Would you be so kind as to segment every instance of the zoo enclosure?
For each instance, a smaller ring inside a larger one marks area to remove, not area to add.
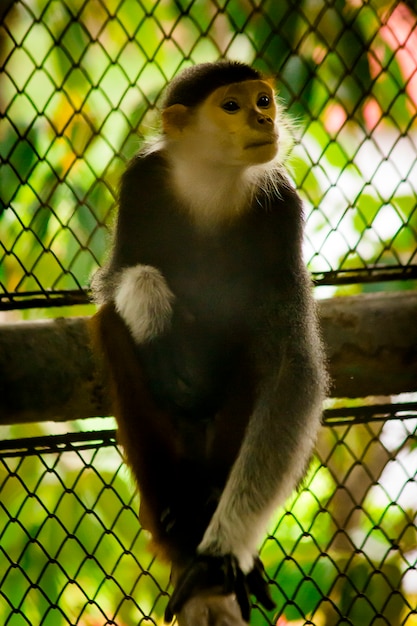
[[[380,289],[412,288],[417,274],[417,51],[416,8],[413,2],[304,1],[256,2],[248,0],[180,2],[16,0],[2,3],[0,34],[0,108],[1,199],[0,214],[0,310],[9,311],[44,309],[88,303],[89,277],[104,259],[120,174],[146,134],[155,126],[158,102],[165,83],[185,65],[225,56],[244,60],[277,77],[280,95],[297,124],[297,140],[290,165],[307,210],[305,255],[319,291],[358,293]],[[279,623],[352,624],[416,624],[415,423],[417,405],[414,396],[375,406],[375,400],[339,401],[328,414],[315,462],[304,491],[279,515],[263,550],[278,606]],[[134,624],[148,616],[160,623],[167,588],[166,574],[143,550],[143,533],[136,524],[132,492],[112,433],[45,437],[38,439],[10,440],[10,430],[3,445],[0,481],[0,614],[5,624]],[[255,611],[255,623],[271,623],[272,616]]]

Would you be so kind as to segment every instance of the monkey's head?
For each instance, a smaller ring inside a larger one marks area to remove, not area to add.
[[[276,157],[278,150],[278,109],[275,98],[272,82],[256,70],[242,63],[229,61],[221,61],[214,63],[206,63],[188,68],[181,73],[170,83],[165,96],[162,113],[162,120],[165,137],[186,155],[197,155],[208,163],[212,162],[222,166],[243,167],[267,163]]]

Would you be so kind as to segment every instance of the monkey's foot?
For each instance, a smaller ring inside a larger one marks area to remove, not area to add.
[[[189,599],[178,613],[177,618],[178,626],[247,626],[247,622],[243,620],[240,607],[235,594],[223,595],[218,590],[214,589],[205,591]]]
[[[227,603],[215,602],[206,603],[203,599],[207,593],[210,598],[234,598],[234,602],[240,609],[240,622],[235,622],[238,625],[249,621],[251,605],[250,600],[251,592],[266,609],[272,609],[275,605],[270,595],[264,575],[264,570],[259,557],[255,561],[254,567],[246,576],[241,570],[236,559],[232,554],[219,557],[207,555],[198,555],[179,577],[165,613],[165,621],[170,622],[175,615],[179,615],[185,605],[190,603],[193,598],[200,598],[200,602],[190,607],[192,611],[201,611],[207,616],[216,607],[215,615],[220,619],[221,613],[225,611]],[[225,626],[229,626],[229,622],[225,622]]]

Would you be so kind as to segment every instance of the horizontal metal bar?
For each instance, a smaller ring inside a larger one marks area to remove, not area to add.
[[[350,284],[362,284],[397,281],[417,280],[417,264],[408,266],[376,267],[359,269],[339,270],[324,272],[312,272],[313,283],[317,286],[334,286]],[[91,303],[91,291],[87,288],[76,290],[44,290],[21,292],[8,292],[0,295],[0,311],[13,310],[23,310],[35,308],[47,308],[68,306]]]
[[[328,426],[338,426],[343,425],[395,420],[417,419],[417,402],[403,402],[405,403],[385,404],[374,404],[352,407],[343,407],[324,411],[323,418],[323,425]]]
[[[99,357],[91,351],[89,330],[90,318],[78,317],[0,325],[0,423],[4,424],[50,420],[59,421],[111,415],[111,405],[106,383],[102,376]],[[341,297],[318,301],[319,314],[328,361],[331,380],[330,396],[341,398],[358,398],[395,395],[406,392],[417,392],[417,291],[368,294],[352,297]]]
[[[77,450],[82,450],[99,447],[112,446],[116,444],[116,429],[107,429],[109,430],[91,431],[86,431],[54,435],[50,435],[12,439],[0,441],[0,456],[4,458],[9,457],[24,456],[28,456]]]

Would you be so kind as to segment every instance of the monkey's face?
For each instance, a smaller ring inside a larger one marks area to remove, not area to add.
[[[251,80],[243,82],[230,84],[216,89],[200,104],[192,109],[180,104],[172,105],[163,112],[164,131],[191,160],[202,161],[224,167],[244,167],[270,162],[277,155],[278,141],[277,108],[272,87],[268,82],[261,80]]]
[[[278,150],[278,131],[276,122],[277,112],[273,89],[268,82],[260,80],[250,80],[221,87],[212,92],[204,102],[198,107],[192,124],[197,127],[201,143],[208,155],[225,164],[246,166],[264,163],[273,160]]]

